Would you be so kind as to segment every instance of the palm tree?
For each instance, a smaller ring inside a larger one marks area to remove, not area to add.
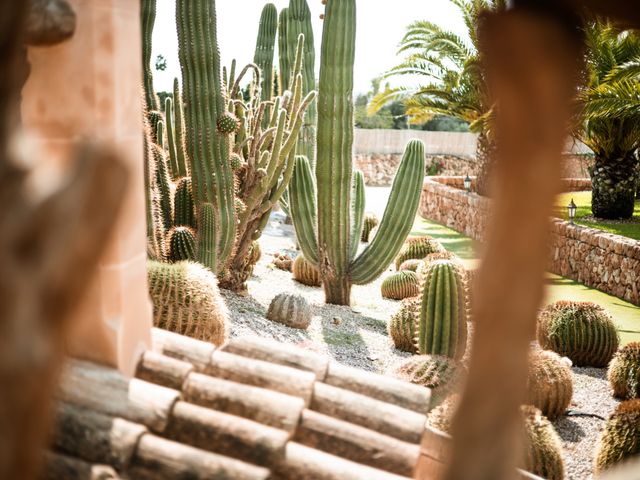
[[[385,77],[409,75],[423,77],[426,82],[414,88],[401,87],[389,88],[374,97],[369,106],[370,113],[374,113],[387,103],[400,99],[404,102],[411,123],[423,123],[438,114],[450,115],[469,123],[470,130],[479,134],[477,145],[477,157],[482,167],[477,183],[478,193],[486,194],[488,173],[491,169],[494,148],[489,122],[493,107],[489,104],[485,80],[480,64],[478,49],[477,25],[479,16],[483,11],[499,11],[506,8],[506,0],[450,0],[460,11],[465,23],[470,43],[455,34],[427,21],[418,21],[410,25],[400,44],[398,54],[406,54],[404,61],[386,73]]]
[[[578,95],[583,120],[576,134],[595,153],[595,161],[591,170],[592,186],[592,212],[595,217],[610,219],[624,219],[633,216],[635,194],[640,174],[637,154],[640,147],[640,36],[629,31],[622,31],[609,24],[601,22],[591,22],[585,26],[585,36],[588,49],[586,59],[587,87]]]

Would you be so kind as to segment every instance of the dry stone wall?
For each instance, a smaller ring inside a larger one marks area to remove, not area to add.
[[[558,219],[551,219],[551,229],[549,271],[577,281],[640,306],[640,242],[624,237],[603,232],[599,230],[570,224]],[[425,182],[421,201],[420,214],[424,217],[438,222],[479,241],[483,241],[491,200],[476,194],[463,191],[463,177],[428,177]],[[586,179],[566,179],[563,186],[565,191],[578,191],[590,188],[590,181]]]

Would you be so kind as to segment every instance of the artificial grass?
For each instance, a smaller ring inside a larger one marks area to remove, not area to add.
[[[592,216],[591,207],[591,191],[584,191],[580,192],[572,192],[564,193],[558,196],[556,202],[555,216],[563,219],[568,220],[567,206],[573,198],[577,208],[575,223],[584,226],[598,229],[606,232],[623,236],[640,241],[640,200],[636,200],[633,219],[635,223],[627,223],[607,221],[606,223],[592,219],[588,220],[583,217]]]
[[[611,314],[619,331],[622,345],[635,341],[640,341],[640,308],[615,297],[591,288],[572,280],[548,273],[547,278],[547,288],[545,294],[545,304],[560,300],[589,301],[599,304]],[[429,220],[417,217],[411,236],[429,235],[439,240],[447,250],[457,254],[467,266],[472,267],[476,265],[479,259],[477,253],[477,242],[453,230]],[[574,196],[574,202],[578,203]]]

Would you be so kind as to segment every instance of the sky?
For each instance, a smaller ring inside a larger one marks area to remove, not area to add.
[[[356,61],[354,68],[354,93],[365,93],[370,90],[371,80],[398,63],[400,58],[396,56],[397,47],[404,34],[406,26],[417,20],[429,20],[464,36],[464,25],[455,7],[447,0],[359,0],[357,4]],[[239,66],[252,62],[261,11],[267,0],[216,0],[219,35],[218,35],[223,65],[230,65],[232,59],[237,59]],[[167,58],[168,68],[163,72],[154,72],[155,90],[166,91],[171,89],[173,78],[180,74],[174,14],[176,0],[157,0],[157,14],[153,38],[152,65],[157,54],[162,54]],[[324,8],[320,0],[307,0],[313,16],[313,26],[317,52],[316,65],[318,70],[320,44],[322,33],[322,21],[320,15]],[[288,0],[271,0],[279,11],[288,5]]]

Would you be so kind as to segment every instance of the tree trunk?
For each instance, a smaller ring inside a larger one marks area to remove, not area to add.
[[[632,217],[634,209],[635,193],[639,174],[638,161],[633,152],[629,152],[623,156],[616,158],[609,158],[599,155],[595,155],[595,162],[591,172],[592,186],[592,212],[595,217],[607,219],[628,219]]]
[[[483,131],[479,135],[476,146],[476,156],[477,160],[480,165],[480,169],[476,181],[476,189],[477,193],[483,196],[489,196],[490,190],[490,184],[493,172],[495,168],[495,163],[496,149],[495,142],[489,137],[487,133]]]
[[[326,279],[323,283],[325,294],[325,302],[329,304],[350,306],[351,282],[348,278],[341,276],[341,277],[330,279]]]

